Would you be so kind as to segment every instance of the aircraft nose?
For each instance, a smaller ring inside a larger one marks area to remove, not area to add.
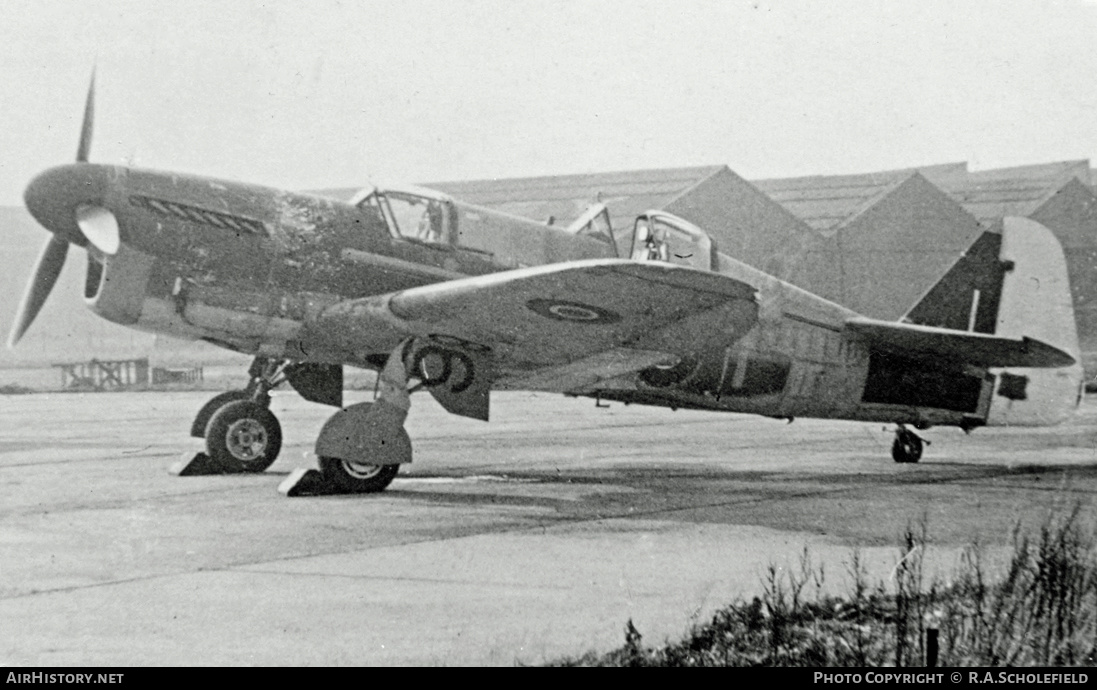
[[[28,185],[24,193],[24,201],[27,209],[40,224],[51,232],[81,246],[86,244],[87,240],[77,224],[78,209],[83,206],[103,206],[108,189],[109,168],[95,164],[77,163],[51,168],[37,175]]]

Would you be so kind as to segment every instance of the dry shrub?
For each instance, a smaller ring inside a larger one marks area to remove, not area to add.
[[[1097,659],[1097,531],[1083,524],[1081,503],[1071,509],[1051,511],[1032,537],[1018,523],[1012,531],[1012,556],[1001,580],[990,581],[979,544],[966,547],[959,567],[950,582],[926,581],[923,565],[928,541],[926,517],[900,534],[898,560],[892,575],[895,593],[887,593],[883,583],[869,584],[861,553],[854,550],[849,568],[851,588],[846,597],[823,596],[824,568],[813,566],[805,548],[798,569],[786,572],[771,564],[763,578],[761,596],[719,609],[708,623],[694,626],[684,640],[654,648],[643,646],[641,633],[628,621],[624,647],[604,655],[591,654],[555,662],[562,665],[697,666],[925,666],[927,630],[939,630],[939,664],[946,666],[1053,666],[1093,664]]]

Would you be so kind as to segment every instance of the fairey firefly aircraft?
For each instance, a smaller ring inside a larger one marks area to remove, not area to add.
[[[1063,252],[1050,231],[1029,219],[1006,218],[1002,229],[999,290],[981,302],[965,292],[952,301],[971,318],[967,331],[866,318],[724,255],[705,231],[667,213],[648,211],[616,235],[599,205],[565,229],[470,205],[429,190],[382,188],[367,189],[348,201],[202,177],[88,162],[93,114],[93,87],[88,97],[76,163],[47,169],[28,185],[24,199],[30,212],[52,235],[36,267],[9,341],[14,345],[34,319],[60,272],[70,244],[86,249],[85,304],[109,321],[147,331],[203,341],[255,356],[249,387],[214,396],[196,415],[190,433],[205,440],[207,450],[193,461],[207,472],[261,472],[276,460],[281,444],[280,424],[269,410],[269,390],[286,381],[308,400],[341,407],[343,365],[380,371],[378,399],[340,409],[324,424],[314,445],[321,471],[297,471],[282,487],[291,494],[298,481],[345,492],[381,492],[413,455],[404,425],[411,391],[426,390],[450,413],[487,421],[491,390],[532,390],[665,407],[742,412],[791,419],[797,416],[895,423],[897,430],[892,455],[898,462],[918,462],[924,444],[910,427],[1057,424],[1080,403],[1082,375]]]

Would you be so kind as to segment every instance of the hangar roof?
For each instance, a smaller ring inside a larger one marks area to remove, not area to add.
[[[600,190],[604,195],[640,194],[676,194],[723,169],[724,165],[688,167],[519,178],[428,183],[428,187],[451,190],[461,193],[461,199],[474,203],[490,204],[520,202],[532,199],[566,199],[590,195],[592,189]]]
[[[615,217],[632,217],[650,209],[661,208],[693,187],[726,168],[722,165],[522,178],[429,183],[425,186],[443,191],[460,200],[497,209],[528,218],[543,219],[554,216],[557,224],[566,225],[579,216],[590,204],[601,201],[610,207]]]
[[[860,173],[832,175],[819,175],[752,180],[750,181],[761,189],[785,190],[807,188],[819,188],[829,186],[840,186],[861,184],[880,185],[907,178],[916,171],[931,180],[956,178],[968,176],[967,162],[954,162],[924,166]]]
[[[1089,160],[1081,159],[1040,164],[970,171],[966,162],[959,162],[848,175],[821,175],[751,180],[752,184],[813,229],[828,234],[874,205],[916,172],[931,181],[981,221],[988,222],[1006,215],[1030,216],[1073,177],[1097,191],[1097,172],[1091,169]],[[598,199],[607,203],[614,217],[632,217],[650,208],[662,208],[703,182],[728,169],[722,165],[703,166],[554,176],[427,183],[423,186],[445,192],[458,199],[542,221],[552,216],[558,224],[567,225]],[[348,199],[354,190],[326,190],[327,194]]]
[[[884,197],[905,180],[917,172],[932,181],[965,177],[968,166],[964,161],[913,168],[906,168],[859,174],[827,175],[751,180],[753,184],[818,231],[832,230],[848,219],[860,213]]]
[[[535,177],[421,183],[420,186],[444,192],[461,201],[492,208],[535,220],[543,220],[553,216],[557,225],[566,225],[575,219],[591,204],[600,200],[610,206],[614,216],[631,217],[650,209],[661,208],[693,187],[725,169],[725,165],[706,166]],[[317,193],[344,199],[350,198],[356,190],[334,189]]]
[[[1074,160],[1040,164],[970,171],[964,162],[859,174],[818,176],[757,180],[750,181],[818,231],[832,230],[888,194],[896,184],[917,171],[947,193],[981,221],[990,221],[1006,215],[1030,216],[1070,180],[1076,178],[1086,185],[1095,185],[1097,177],[1088,160]]]
[[[944,184],[939,185],[951,196],[981,221],[991,221],[1006,216],[1029,216],[1057,191],[1058,187],[1050,186],[1047,182],[1018,179],[1005,179],[990,182],[976,183]]]
[[[970,172],[964,177],[938,181],[939,185],[970,212],[982,221],[992,221],[1007,215],[1029,216],[1042,206],[1071,180],[1076,178],[1085,185],[1090,185],[1092,180],[1089,160],[1077,160]]]
[[[752,180],[753,184],[816,230],[823,232],[834,229],[848,219],[857,215],[884,197],[904,181],[916,173],[915,169],[905,169],[862,174],[829,176],[816,176],[761,180]],[[953,169],[957,166],[966,167],[963,163],[936,167]]]

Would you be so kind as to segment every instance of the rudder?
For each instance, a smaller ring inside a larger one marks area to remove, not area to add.
[[[1044,426],[1060,423],[1069,417],[1081,402],[1083,373],[1066,262],[1060,242],[1048,228],[1033,220],[1019,217],[1007,217],[1002,220],[1000,261],[1004,269],[995,335],[1014,338],[1027,337],[1041,341],[1069,353],[1076,360],[1072,366],[1050,369],[1011,368],[991,370],[996,376],[995,389],[987,420],[988,425]]]

